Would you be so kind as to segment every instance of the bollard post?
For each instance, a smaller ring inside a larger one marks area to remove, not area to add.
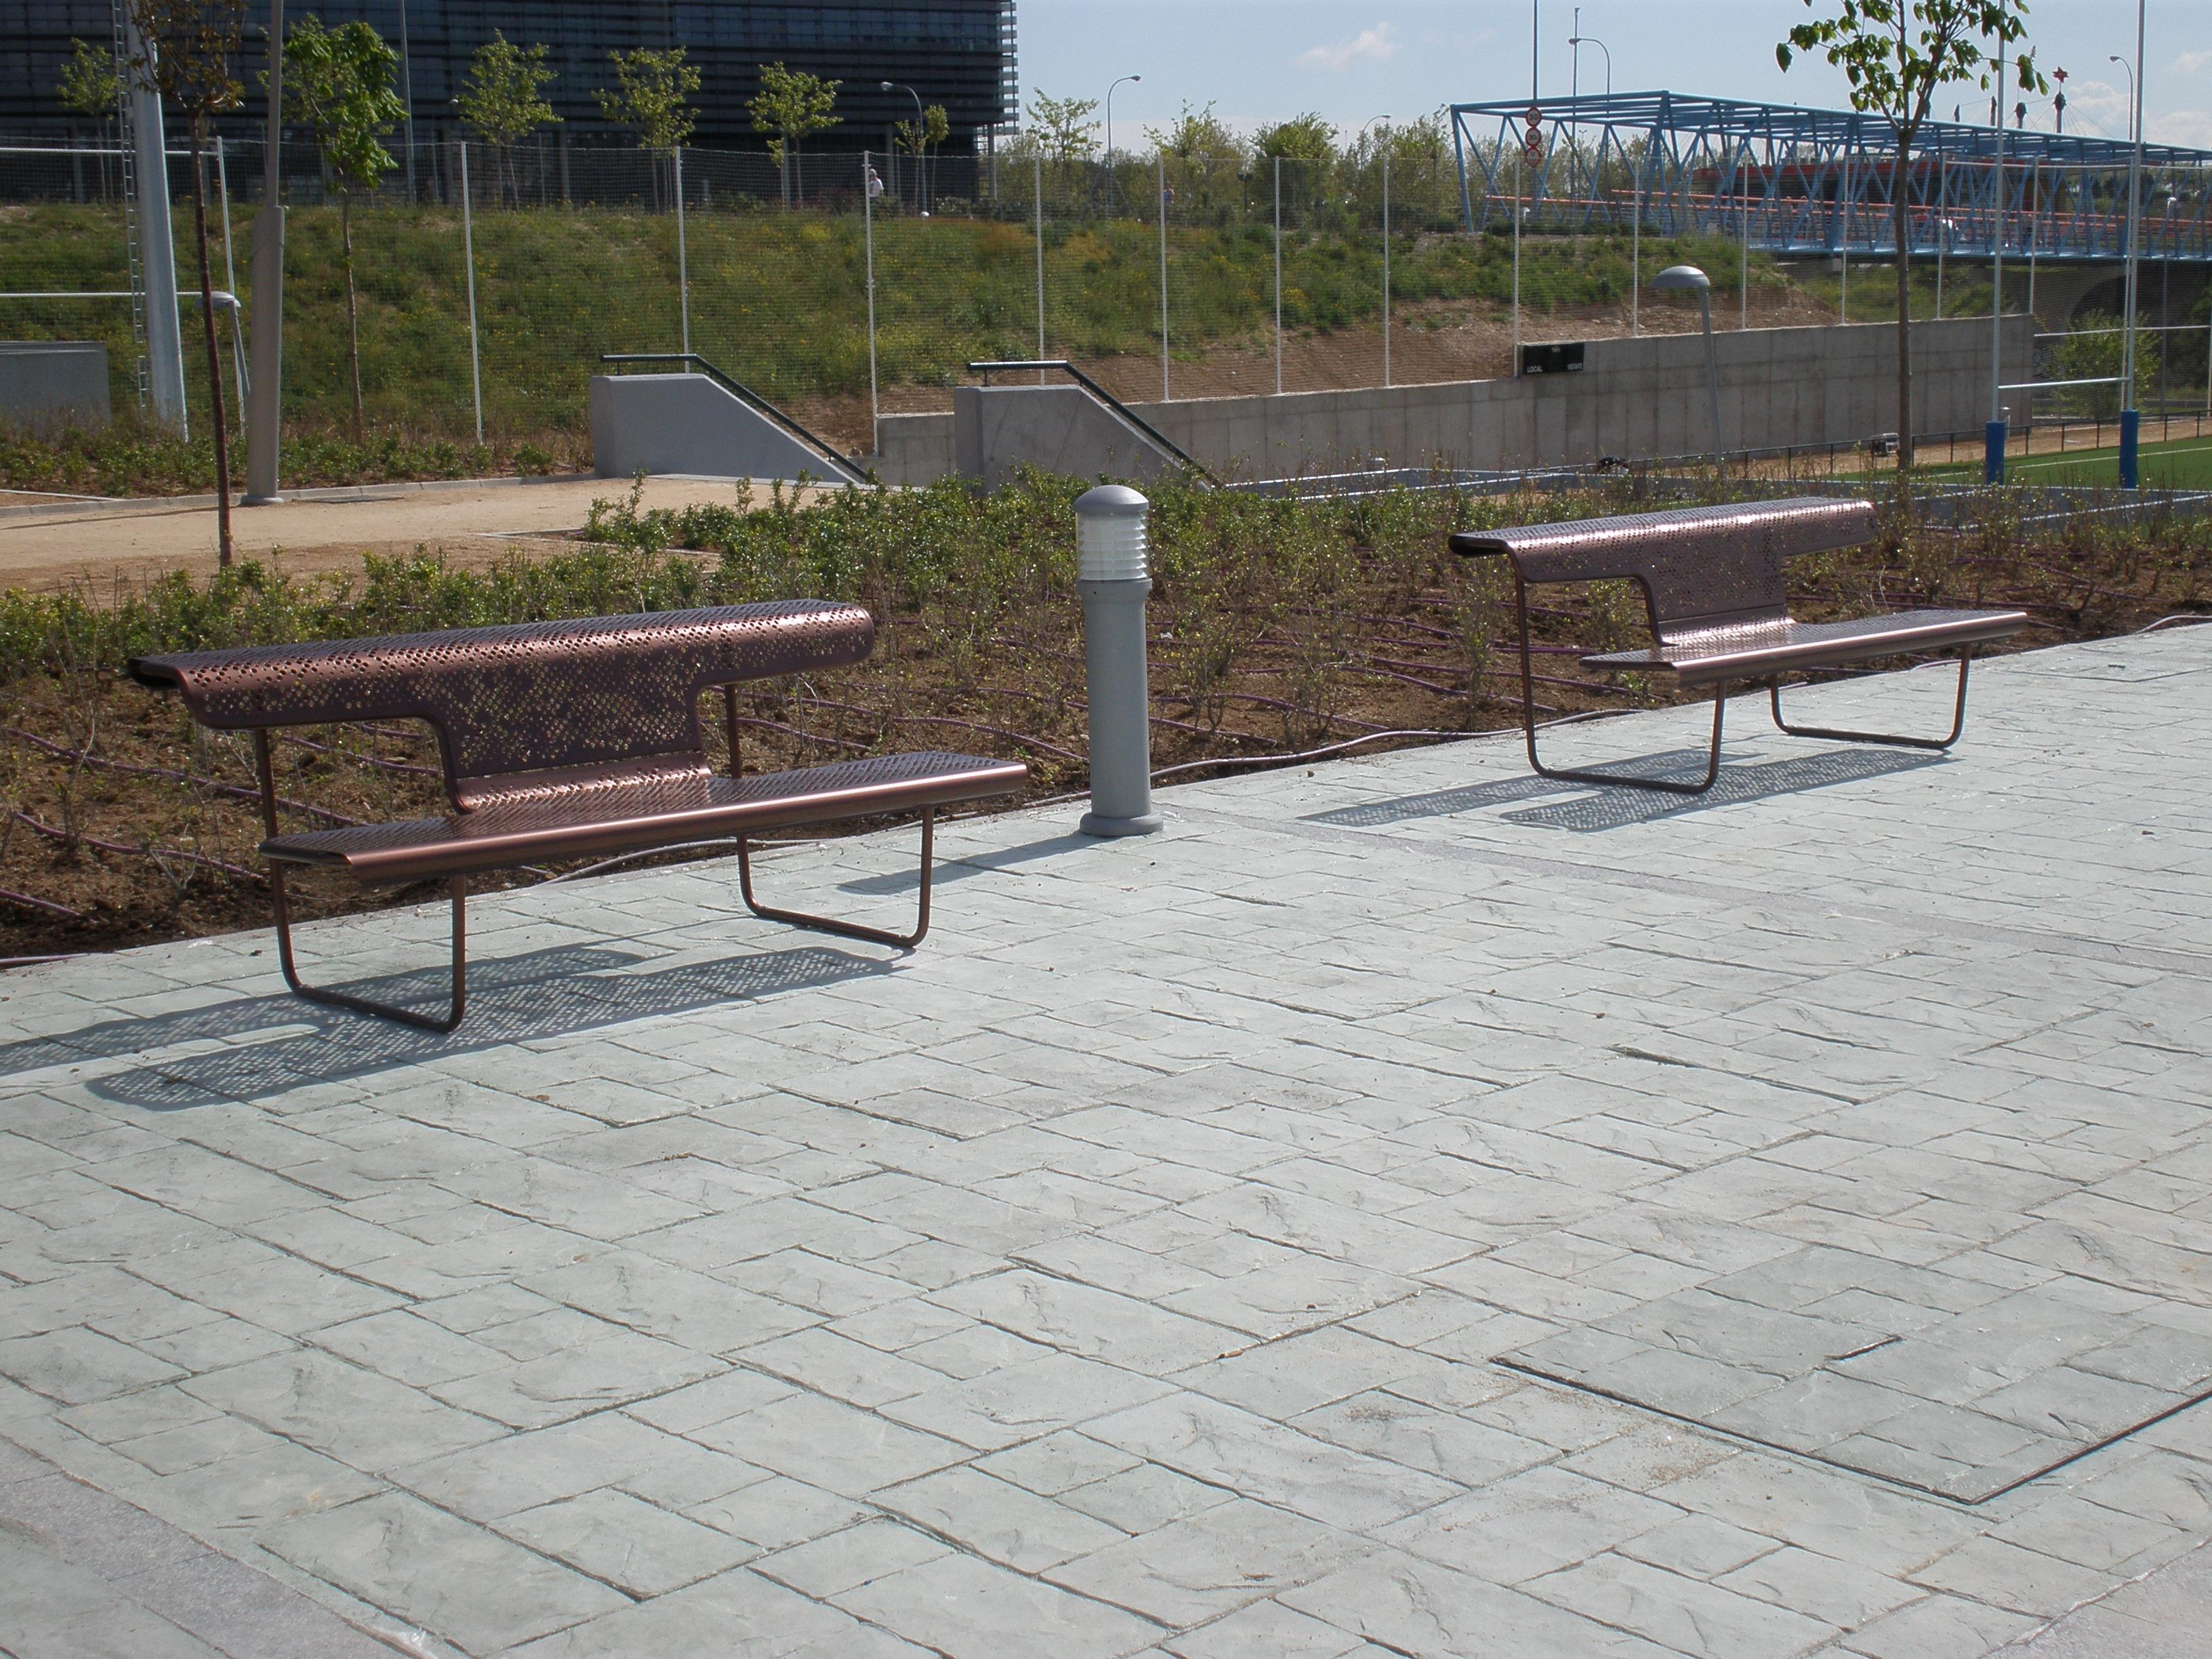
[[[1150,795],[1149,687],[1146,664],[1146,603],[1150,592],[1146,497],[1127,486],[1107,484],[1089,490],[1076,501],[1079,588],[1084,608],[1091,807],[1079,824],[1082,834],[1111,837],[1148,834],[1163,827]]]
[[[1990,485],[2001,484],[2004,482],[2008,422],[2003,418],[1987,422],[1984,428],[1984,483]]]
[[[2139,450],[2140,412],[2134,409],[2122,410],[2119,417],[2119,481],[2121,489],[2133,489],[2139,487]]]

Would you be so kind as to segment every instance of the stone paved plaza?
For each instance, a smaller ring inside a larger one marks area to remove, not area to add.
[[[1701,803],[1531,779],[1514,739],[1492,739],[1176,788],[1164,835],[1110,845],[1073,836],[1074,803],[951,826],[933,935],[912,956],[770,928],[742,914],[726,863],[611,876],[475,907],[476,1008],[448,1039],[313,1009],[283,993],[266,936],[240,936],[15,973],[0,993],[0,1647],[19,1655],[434,1655],[1323,1658],[1357,1654],[1961,1659],[2028,1639],[2038,1655],[2203,1653],[2212,1482],[2212,1068],[2203,1056],[2212,956],[2212,629],[2179,629],[1987,665],[1964,744],[1949,757],[1785,739],[1745,700],[1722,785]],[[764,866],[774,902],[902,915],[915,838],[907,831],[778,853]],[[311,929],[324,974],[435,997],[442,913],[430,909]],[[1942,669],[1802,694],[1826,721],[1940,727],[1949,686]],[[1560,730],[1561,759],[1692,755],[1704,716],[1693,708]]]

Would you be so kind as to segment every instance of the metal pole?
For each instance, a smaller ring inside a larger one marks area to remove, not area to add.
[[[1741,236],[1740,255],[1740,331],[1748,328],[1748,257],[1751,235],[1749,193],[1742,185],[1742,167],[1740,157],[1738,166],[1738,178],[1741,203]]]
[[[1281,272],[1281,156],[1273,158],[1273,276],[1275,393],[1281,396],[1283,389],[1282,356],[1283,353]]]
[[[142,35],[130,0],[116,0],[123,13],[128,45],[125,69],[139,202],[149,386],[155,416],[183,434],[188,433],[180,321],[161,100],[147,78],[156,47]]]
[[[1521,153],[1516,148],[1514,162],[1515,177],[1514,193],[1511,198],[1512,236],[1511,356],[1509,375],[1517,378],[1521,374],[1521,337],[1522,334],[1521,289],[1522,252],[1521,247],[1521,193],[1525,183],[1523,162]]]
[[[2138,35],[2133,89],[2134,143],[2130,161],[2128,228],[2121,423],[2120,482],[2124,489],[2137,486],[2137,448],[2140,416],[2136,400],[2136,337],[2139,284],[2140,184],[2143,155],[2143,82],[2145,71],[2145,0],[2138,0]]]
[[[1036,357],[1041,363],[1047,357],[1047,330],[1046,326],[1044,239],[1044,198],[1042,167],[1042,154],[1033,156],[1036,194],[1036,296],[1037,341]],[[1036,372],[1039,386],[1046,384],[1046,371],[1041,368]]]
[[[679,301],[682,350],[688,355],[690,350],[688,276],[688,250],[682,167],[682,148],[678,146],[672,149],[676,210],[676,222],[679,275]]]
[[[465,262],[466,275],[476,441],[481,446],[483,435],[478,326],[472,240],[472,205],[467,161],[467,141],[458,141],[462,202],[464,211]]]
[[[241,424],[245,419],[248,386],[243,357],[240,349],[240,315],[227,172],[227,155],[223,137],[218,133],[215,140],[218,197],[221,204],[226,290],[231,297],[229,311],[234,342],[233,359],[237,392],[236,412]]]
[[[252,373],[246,425],[246,490],[242,504],[251,506],[281,503],[280,478],[283,294],[285,213],[282,202],[282,120],[283,0],[270,0],[267,76],[268,106],[264,202],[254,220],[251,265],[253,303],[251,343]]]
[[[406,177],[410,203],[417,200],[415,148],[416,139],[411,82],[411,57],[409,42],[407,0],[398,0],[399,49],[401,79],[401,99],[405,110],[404,130],[407,150]]]
[[[1164,175],[1164,150],[1157,156],[1159,238],[1159,276],[1161,316],[1161,362],[1163,379],[1163,401],[1171,401],[1169,349],[1170,333],[1167,239],[1167,189]]]
[[[1721,463],[1723,453],[1721,404],[1719,393],[1716,345],[1711,325],[1710,286],[1699,289],[1702,325],[1706,351],[1711,422],[1711,441],[1713,463],[1717,470]]]
[[[878,373],[875,281],[872,232],[872,193],[869,187],[872,171],[868,152],[862,152],[861,195],[864,205],[864,233],[872,453],[880,456],[880,420]]]
[[[1382,157],[1382,382],[1386,390],[1392,386],[1390,349],[1391,301],[1390,239],[1390,158],[1387,149]]]
[[[1839,203],[1839,323],[1848,324],[1849,246],[1850,228],[1850,151],[1846,148],[1843,159],[1841,179],[1843,197]]]
[[[1649,161],[1649,140],[1646,151],[1640,161],[1632,185],[1632,338],[1640,335],[1640,231],[1644,186],[1644,171]]]

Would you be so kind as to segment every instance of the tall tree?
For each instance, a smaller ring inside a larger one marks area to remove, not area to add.
[[[771,137],[770,152],[780,166],[784,198],[787,204],[793,199],[796,167],[804,138],[836,124],[832,112],[841,82],[787,68],[781,61],[762,65],[759,92],[747,105],[755,131]]]
[[[1086,161],[1097,152],[1099,124],[1091,118],[1100,106],[1097,100],[1054,99],[1040,91],[1034,94],[1028,112],[1048,159],[1063,167]]]
[[[548,46],[542,43],[520,47],[504,40],[503,33],[495,31],[493,40],[481,45],[475,52],[461,92],[455,101],[463,121],[477,137],[497,150],[506,185],[514,186],[513,154],[514,146],[534,132],[561,119],[543,95],[544,88],[556,78],[556,71],[547,64]]]
[[[112,50],[96,47],[82,39],[72,40],[70,58],[65,62],[56,88],[57,100],[69,112],[88,118],[106,121],[114,119],[121,87]]]
[[[1990,48],[2015,46],[2025,39],[2027,0],[1802,0],[1808,9],[1825,7],[1829,14],[1795,26],[1775,50],[1778,65],[1787,72],[1797,53],[1820,52],[1845,76],[1855,110],[1881,117],[1888,125],[1895,152],[1890,183],[1893,227],[1897,250],[1899,468],[1907,477],[1913,464],[1911,349],[1911,152],[1939,88],[1957,82],[1987,89],[1994,82]],[[2017,53],[2017,82],[2024,91],[2044,92],[2048,84],[2034,66],[2031,52]]]
[[[379,140],[405,118],[406,110],[393,88],[398,70],[398,56],[368,22],[355,20],[329,31],[310,13],[287,32],[283,89],[287,118],[313,131],[325,169],[338,188],[341,204],[342,258],[345,283],[353,432],[357,441],[363,436],[364,417],[350,205],[356,191],[372,189],[398,163]]]
[[[211,280],[203,161],[211,118],[241,104],[245,89],[236,75],[236,58],[244,21],[245,0],[127,0],[141,47],[124,71],[162,98],[166,106],[181,114],[187,124],[199,288],[211,410],[216,481],[219,566],[228,567],[232,559],[228,434]],[[174,304],[170,295],[149,295],[149,303]]]

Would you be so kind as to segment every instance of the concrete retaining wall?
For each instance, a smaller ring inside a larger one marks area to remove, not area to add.
[[[112,419],[107,352],[104,344],[94,342],[0,342],[0,420],[38,429],[60,425],[104,426]]]
[[[1701,335],[1589,341],[1582,374],[1131,405],[1138,414],[1221,476],[1273,477],[1365,465],[1379,455],[1393,465],[1492,469],[1589,463],[1607,455],[1633,459],[1700,453],[1709,442]],[[1854,442],[1895,428],[1895,326],[1879,324],[1721,332],[1716,336],[1726,448]],[[1978,431],[1988,407],[1990,325],[1985,319],[1920,323],[1912,330],[1916,432]],[[981,477],[954,453],[953,421],[941,415],[884,417],[879,471],[887,483],[925,483],[951,471]],[[2028,379],[2033,323],[2024,315],[2004,319],[2004,380]],[[1050,450],[1057,441],[1031,434],[1027,447]],[[968,459],[979,470],[994,465],[988,454]]]
[[[589,394],[596,474],[601,477],[631,477],[638,471],[770,479],[794,479],[803,471],[817,480],[831,475],[823,458],[703,374],[670,374],[592,377]]]
[[[994,489],[1024,466],[1078,477],[1108,476],[1143,483],[1181,470],[1181,459],[1115,410],[1077,385],[955,388],[953,418],[954,471]]]

